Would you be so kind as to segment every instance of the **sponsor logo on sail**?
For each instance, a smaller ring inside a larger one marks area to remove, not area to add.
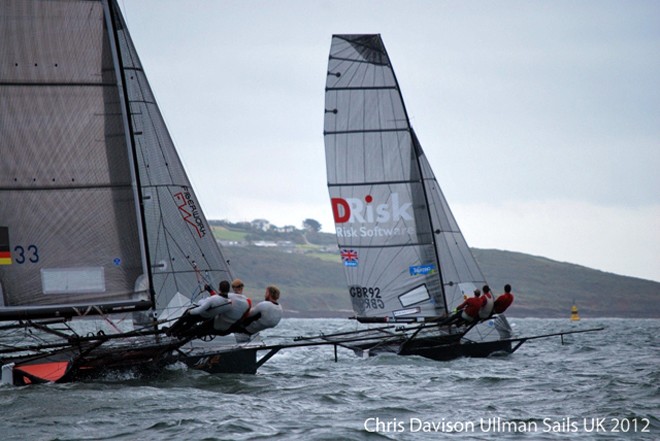
[[[355,237],[383,237],[401,235],[411,235],[415,233],[414,227],[408,226],[385,227],[371,224],[391,225],[413,220],[412,213],[412,203],[406,202],[401,204],[399,194],[395,192],[391,194],[385,203],[377,203],[371,195],[366,195],[363,199],[355,198],[332,198],[331,201],[334,219],[336,224],[349,224],[345,226],[338,226],[336,230],[337,236],[346,238]]]
[[[206,228],[195,202],[187,186],[183,186],[181,192],[174,194],[174,199],[176,200],[177,206],[184,221],[191,225],[200,238],[206,235]]]
[[[427,265],[423,265],[411,266],[409,267],[409,271],[411,276],[415,276],[432,274],[436,272],[436,268],[434,264],[425,264]]]
[[[344,266],[351,267],[358,267],[358,254],[356,250],[350,249],[341,249],[340,253]]]

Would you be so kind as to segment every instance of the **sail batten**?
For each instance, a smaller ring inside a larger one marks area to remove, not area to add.
[[[330,130],[324,131],[324,135],[352,134],[375,133],[400,132],[406,132],[410,129],[404,128],[391,128],[387,129],[364,129],[342,130],[336,130],[334,131]]]
[[[354,86],[348,87],[350,86],[336,87],[327,87],[325,91],[367,91],[390,90],[397,90],[397,86],[390,85],[388,86]]]
[[[332,183],[328,183],[328,187],[354,186],[376,186],[381,185],[404,184],[408,184],[419,183],[419,180],[393,180],[391,181],[384,181],[354,182]]]
[[[19,87],[109,87],[107,86],[115,87],[115,83],[91,82],[28,82],[10,81],[8,82],[0,82],[0,86],[5,87],[10,87],[14,86]]]
[[[373,249],[396,248],[415,247],[419,246],[428,245],[433,245],[433,242],[417,242],[401,243],[391,244],[365,245],[359,245],[352,243],[351,244],[339,242],[339,247],[350,247],[356,249]]]

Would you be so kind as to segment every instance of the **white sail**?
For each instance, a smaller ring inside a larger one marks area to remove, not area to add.
[[[204,215],[159,110],[116,0],[2,0],[0,7],[0,243],[0,321],[11,322],[0,325],[0,364],[3,368],[3,381],[19,385],[48,381],[71,381],[100,375],[108,369],[152,371],[177,361],[211,372],[256,372],[256,349],[231,349],[216,341],[200,347],[168,335],[162,330],[205,294],[204,286],[231,279],[231,271]]]
[[[91,306],[125,305],[143,309],[151,304],[148,284],[144,290],[135,291],[136,281],[149,270],[143,246],[143,229],[132,146],[126,129],[121,80],[117,76],[113,44],[106,20],[106,11],[102,2],[44,2],[8,0],[0,8],[0,115],[0,233],[6,240],[5,249],[9,257],[0,268],[4,307],[0,309],[0,318],[10,319],[33,315],[66,315],[74,308],[84,311]]]
[[[0,251],[5,253],[0,265],[1,318],[68,316],[112,311],[113,306],[126,310],[153,308],[155,317],[161,314],[178,293],[194,300],[205,283],[214,284],[231,276],[227,263],[218,247],[167,130],[116,1],[59,1],[5,0],[0,11],[0,37],[4,43],[0,56],[0,152]]]
[[[324,130],[328,185],[336,228],[337,240],[345,267],[345,273],[354,310],[359,318],[386,318],[397,321],[420,320],[443,316],[463,300],[463,295],[484,284],[484,278],[463,237],[436,180],[409,121],[398,84],[380,35],[334,35],[332,41],[327,74]]]

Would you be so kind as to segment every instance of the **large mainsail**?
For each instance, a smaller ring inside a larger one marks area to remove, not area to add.
[[[0,222],[0,318],[66,316],[146,309],[153,305],[155,314],[184,305],[200,293],[200,286],[230,277],[229,268],[213,237],[163,121],[116,2],[81,0],[44,1],[38,0],[3,0],[0,10]]]
[[[142,229],[133,157],[127,134],[121,98],[121,85],[116,75],[113,45],[105,19],[104,5],[99,2],[55,2],[7,0],[0,9],[0,174],[0,228],[11,258],[0,266],[1,316],[7,318],[26,316],[66,315],[66,311],[89,306],[121,304],[146,307],[150,306],[149,284],[141,282],[147,275],[147,260],[142,248]]]
[[[463,296],[486,282],[464,239],[441,191],[409,121],[396,78],[380,35],[335,35],[332,39],[327,78],[324,130],[328,184],[338,240],[354,310],[361,318],[386,318],[404,321],[443,316],[463,300]]]

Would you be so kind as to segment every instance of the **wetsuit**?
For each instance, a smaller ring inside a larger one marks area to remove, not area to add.
[[[203,319],[207,319],[215,317],[218,314],[222,313],[223,310],[228,308],[230,302],[227,298],[217,295],[213,295],[203,300],[197,307],[188,310],[190,315],[197,316],[201,317]]]
[[[228,295],[230,306],[222,310],[221,313],[216,315],[213,321],[213,329],[221,335],[226,332],[236,323],[246,315],[250,309],[251,301],[243,295],[234,293]]]
[[[281,319],[283,314],[282,307],[276,302],[266,300],[261,302],[251,309],[247,317],[243,322],[243,329],[249,334],[254,334],[264,329],[275,327]]]
[[[222,309],[227,307],[229,300],[220,296],[212,294],[211,296],[201,300],[198,305],[185,311],[185,312],[174,324],[170,329],[166,331],[166,334],[181,337],[188,333],[195,325],[208,319],[215,317],[216,314],[220,313]]]

